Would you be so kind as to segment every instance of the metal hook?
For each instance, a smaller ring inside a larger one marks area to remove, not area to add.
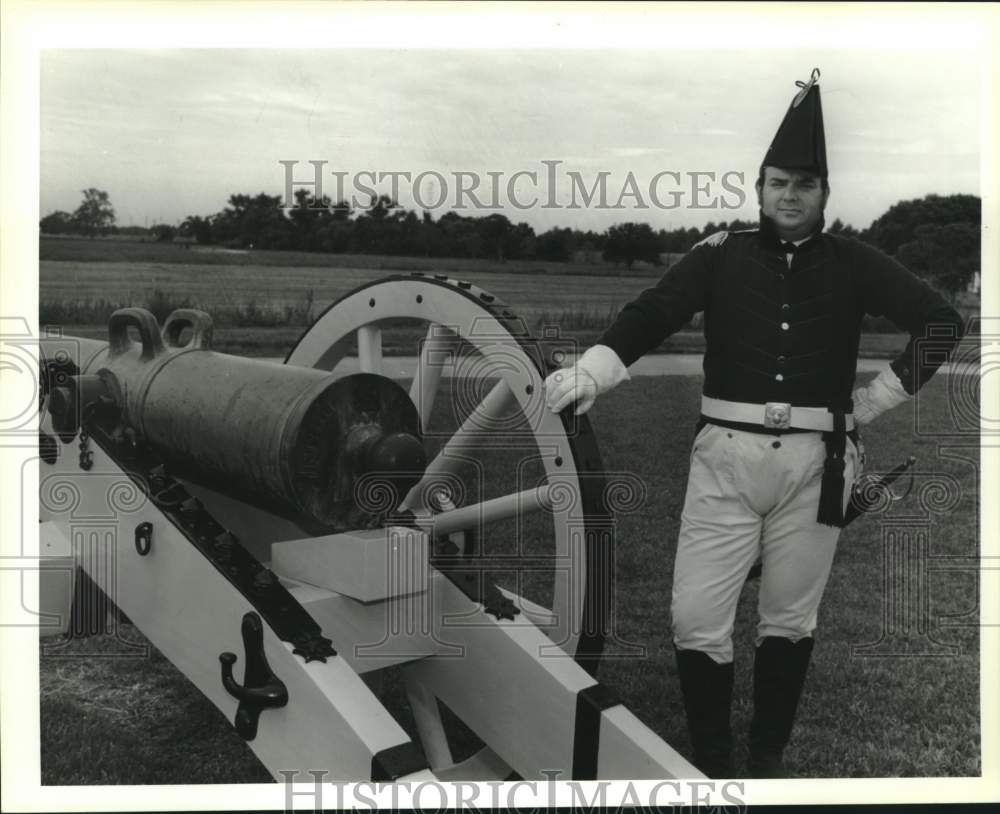
[[[251,611],[244,615],[241,626],[245,652],[245,675],[242,687],[235,680],[232,669],[238,657],[232,652],[224,652],[219,655],[222,684],[226,691],[239,702],[234,724],[239,734],[246,740],[253,740],[257,734],[259,716],[263,710],[287,706],[289,696],[286,686],[271,670],[264,652],[262,620],[258,614]]]
[[[145,556],[149,554],[151,549],[152,543],[153,528],[151,522],[142,522],[134,529],[134,538],[136,551],[141,556]]]

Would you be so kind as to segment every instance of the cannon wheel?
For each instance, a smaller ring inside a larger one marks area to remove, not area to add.
[[[285,363],[334,370],[356,345],[361,371],[386,375],[394,363],[382,354],[383,340],[401,319],[411,324],[410,335],[417,338],[409,354],[418,360],[410,388],[427,442],[442,441],[424,476],[404,501],[403,508],[425,516],[457,506],[469,509],[470,521],[456,536],[481,540],[481,555],[487,556],[489,524],[516,521],[527,512],[541,513],[550,527],[551,608],[509,591],[503,592],[565,652],[591,673],[595,673],[609,627],[613,535],[607,505],[606,484],[598,448],[588,420],[569,409],[556,416],[544,406],[543,379],[558,366],[559,352],[547,359],[539,342],[531,336],[524,321],[513,314],[501,300],[466,281],[419,274],[393,276],[362,286],[330,305],[286,357]],[[488,501],[458,500],[461,486],[455,482],[473,449],[482,455],[521,442],[533,447],[544,477]],[[450,753],[444,741],[439,709],[425,688],[408,686],[411,704],[432,768],[446,771]],[[451,365],[456,372],[451,393],[453,403],[465,401],[456,431],[435,440],[430,414],[441,397],[442,369]],[[468,769],[453,776],[508,775],[507,766],[485,749],[462,764]],[[521,558],[523,571],[538,570],[538,556]],[[482,383],[493,381],[484,396]]]

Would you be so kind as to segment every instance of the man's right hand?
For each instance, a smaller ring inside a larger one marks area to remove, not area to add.
[[[558,370],[549,375],[545,380],[546,404],[554,413],[558,413],[571,404],[577,402],[575,415],[582,415],[592,407],[598,393],[598,387],[592,375],[577,363],[571,367]]]
[[[574,365],[554,372],[547,377],[544,383],[547,405],[553,412],[558,413],[571,404],[578,402],[575,414],[582,415],[591,408],[597,396],[607,392],[621,382],[630,378],[626,368],[614,350],[605,345],[595,345],[586,351]]]

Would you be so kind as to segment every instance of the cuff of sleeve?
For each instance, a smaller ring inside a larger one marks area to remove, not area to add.
[[[630,379],[630,375],[622,361],[616,352],[608,346],[599,344],[591,347],[580,357],[577,364],[589,373],[597,385],[599,393],[604,393],[621,383]]]
[[[915,391],[915,375],[910,362],[906,361],[907,353],[890,363],[889,370],[893,373],[900,385],[908,394],[912,395]]]
[[[873,381],[872,386],[884,391],[886,403],[888,403],[890,408],[897,406],[907,401],[911,398],[911,394],[906,388],[902,380],[891,367],[885,370]],[[880,398],[882,394],[880,391]]]
[[[867,387],[861,388],[854,393],[854,411],[855,419],[859,424],[864,425],[883,413],[909,400],[911,396],[906,390],[902,382],[893,370],[889,368],[880,373]]]

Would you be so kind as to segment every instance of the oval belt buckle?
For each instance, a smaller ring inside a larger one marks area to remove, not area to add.
[[[764,423],[765,428],[782,429],[788,429],[791,425],[791,407],[790,403],[769,402],[765,404]]]

